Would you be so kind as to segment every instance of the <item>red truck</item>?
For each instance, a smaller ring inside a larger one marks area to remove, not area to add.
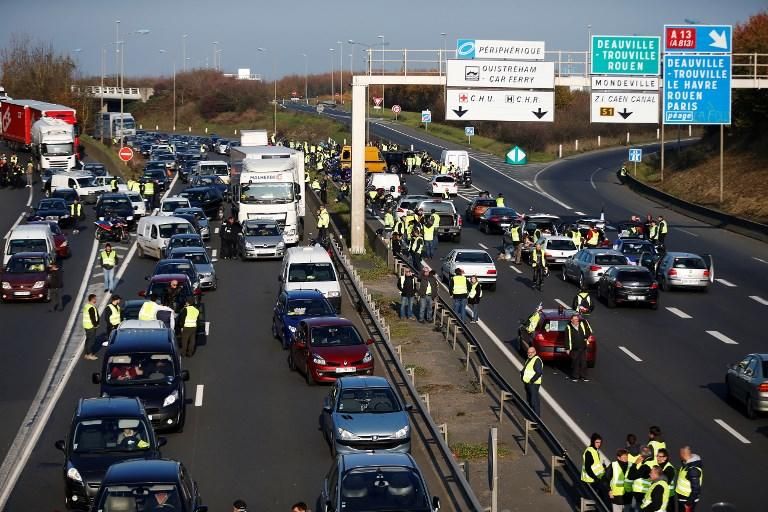
[[[1,127],[0,136],[9,146],[12,150],[16,150],[29,148],[32,143],[32,125],[42,117],[46,117],[60,119],[74,126],[77,126],[76,110],[62,105],[53,104],[35,100],[3,100],[0,104],[0,113]],[[77,148],[79,140],[75,139],[75,148]]]

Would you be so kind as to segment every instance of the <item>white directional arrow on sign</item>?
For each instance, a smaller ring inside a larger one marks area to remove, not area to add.
[[[447,99],[446,120],[480,121],[484,120],[554,122],[554,93],[550,91],[496,90],[462,89],[447,89]]]
[[[720,33],[713,29],[710,31],[709,35],[713,42],[708,45],[715,48],[728,49],[728,44],[725,31]]]

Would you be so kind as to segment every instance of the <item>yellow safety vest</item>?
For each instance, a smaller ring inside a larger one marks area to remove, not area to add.
[[[586,472],[586,454],[589,453],[592,455],[594,461],[591,467],[592,473],[599,478],[603,476],[605,469],[600,461],[600,457],[598,451],[594,447],[590,446],[584,450],[582,457],[582,465],[581,480],[586,483],[592,483],[596,481]]]
[[[428,241],[432,241],[434,238],[434,233],[436,228],[434,224],[430,227],[426,226],[423,226],[424,238],[424,240]]]
[[[457,275],[452,277],[453,288],[452,289],[454,295],[466,294],[468,293],[467,284],[468,282],[466,276],[462,275]]]
[[[394,217],[389,211],[385,213],[384,219],[384,223],[385,227],[390,228],[394,226]]]
[[[587,245],[592,246],[597,246],[599,241],[599,236],[597,231],[590,231],[588,240],[587,241]]]
[[[638,478],[633,481],[632,492],[639,493],[646,493],[650,487],[651,481],[647,478]],[[655,460],[653,461],[646,461],[640,466],[645,465],[652,469],[656,464]]]
[[[151,181],[149,181],[145,183],[144,191],[144,195],[149,196],[155,195],[154,194],[154,183]]]
[[[424,246],[424,241],[422,237],[418,236],[413,239],[413,240],[410,247],[411,252],[418,254],[422,254]]]
[[[431,284],[428,280],[428,283],[426,291],[426,295],[429,296],[430,296],[432,292]]]
[[[87,303],[84,307],[82,314],[82,324],[83,328],[87,330],[95,328],[95,325],[91,322],[90,311],[93,310],[95,314],[96,319],[98,320],[98,312],[95,306],[91,303]]]
[[[496,200],[496,206],[499,207],[503,207],[505,206],[503,197],[497,197]]]
[[[653,440],[648,442],[648,446],[651,447],[653,453],[654,461],[656,457],[659,449],[666,449],[666,445],[664,441],[659,441]]]
[[[581,305],[581,302],[586,301],[588,305],[587,307],[591,307],[592,303],[591,297],[589,293],[590,292],[579,292],[577,295],[577,303],[576,305],[577,307]]]
[[[108,321],[110,325],[115,326],[119,325],[121,318],[121,314],[120,307],[117,305],[110,304],[106,307],[109,311]]]
[[[668,230],[667,220],[662,220],[658,225],[659,233],[662,234],[667,234]]]
[[[534,368],[537,361],[541,362],[540,356],[536,355],[527,360],[524,367],[522,379],[525,384],[531,383],[531,381],[536,373]],[[541,375],[532,383],[539,385],[542,381]]]
[[[321,188],[320,184],[317,180],[313,180],[311,184],[311,186],[312,190],[317,191],[319,191]]]
[[[691,484],[687,476],[689,470],[687,466],[683,466],[678,473],[675,488],[675,493],[684,497],[689,497],[692,492]],[[700,472],[700,484],[704,485],[703,484],[703,468],[698,468]]]
[[[572,240],[575,245],[577,248],[581,247],[582,240],[581,239],[581,234],[579,230],[574,230],[572,233]]]
[[[611,462],[612,476],[610,483],[610,490],[613,494],[614,497],[623,495],[628,490],[625,486],[626,482],[625,480],[628,472],[628,467],[626,472],[622,469],[621,464],[617,461]]]
[[[572,350],[572,341],[571,326],[570,322],[566,326],[566,330],[568,334],[568,350]],[[586,333],[584,325],[584,321],[583,321],[579,323],[579,328],[582,333],[582,334],[586,336]],[[587,336],[587,339],[586,344],[589,345],[589,339]]]
[[[187,305],[184,309],[185,309],[186,313],[185,319],[183,327],[186,328],[197,327],[197,323],[199,316],[200,312],[196,307],[191,305]]]
[[[641,503],[641,509],[643,509],[651,504],[652,500],[652,493],[655,488],[659,486],[663,487],[663,499],[662,504],[660,508],[650,512],[666,512],[668,502],[669,498],[669,486],[666,481],[662,480],[657,480],[651,484],[645,494],[644,498]]]
[[[110,180],[110,185],[113,190],[117,190],[118,186],[118,182],[116,178],[112,178],[114,179]]]
[[[156,314],[158,307],[156,303],[150,300],[146,300],[143,304],[139,312],[138,317],[139,320],[146,321],[156,320]]]
[[[71,216],[76,217],[80,217],[82,213],[82,205],[79,203],[74,203],[70,205],[70,212]]]
[[[529,317],[528,323],[527,330],[529,333],[533,333],[535,330],[540,320],[540,315],[537,311]]]
[[[475,298],[476,295],[481,298],[482,296],[482,287],[481,287],[479,282],[474,282],[470,287],[470,289],[468,295],[469,298]]]
[[[394,227],[394,232],[395,232],[402,235],[404,233],[405,229],[405,225],[402,219],[398,219]]]
[[[652,240],[657,240],[658,238],[658,233],[659,229],[657,225],[656,226],[652,225],[651,227],[650,225],[649,238]]]
[[[677,472],[674,466],[669,462],[668,462],[661,468],[663,472],[664,471],[669,467],[671,467],[675,473],[675,478],[672,479],[672,481],[668,481],[669,494],[670,496],[674,496],[675,495],[675,491],[676,481]]]
[[[511,240],[514,242],[519,242],[520,240],[520,230],[519,226],[513,226],[510,228],[510,232]]]
[[[540,261],[543,267],[547,267],[545,252],[543,249],[538,249],[540,250],[533,249],[531,256],[532,260],[532,266],[537,267]]]
[[[319,228],[328,228],[329,226],[330,218],[329,214],[326,210],[322,210],[319,215],[318,217],[317,226]]]
[[[113,269],[116,265],[116,257],[117,255],[115,251],[113,250],[108,253],[104,249],[100,254],[100,258],[103,265],[110,265]]]

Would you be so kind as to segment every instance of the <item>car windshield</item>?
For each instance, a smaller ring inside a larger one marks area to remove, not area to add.
[[[678,257],[674,259],[673,267],[683,269],[706,269],[707,267],[703,259],[696,257]]]
[[[73,154],[73,143],[62,143],[60,144],[42,144],[42,154],[46,156],[67,156]]]
[[[182,274],[193,275],[193,267],[191,263],[162,263],[162,262],[157,265],[153,274],[153,275],[172,274]]]
[[[220,165],[212,164],[206,164],[200,166],[198,174],[202,176],[224,176],[228,175],[228,167],[224,164],[218,164]]]
[[[651,282],[652,278],[650,272],[638,271],[619,271],[616,277],[617,281],[640,282]]]
[[[288,301],[286,310],[287,316],[334,316],[335,312],[330,306],[327,301],[317,298],[312,299],[292,299]]]
[[[84,188],[91,187],[95,187],[96,185],[95,181],[93,177],[79,177],[81,178],[76,178],[76,181],[79,187]]]
[[[57,198],[53,199],[43,199],[39,201],[37,211],[58,209],[66,209],[66,202],[62,199]]]
[[[162,224],[159,226],[160,238],[169,238],[175,234],[189,234],[194,233],[194,229],[192,225],[187,222],[182,223],[168,224]]]
[[[376,467],[358,468],[347,473],[341,483],[341,498],[343,502],[343,511],[348,512],[398,511],[403,510],[425,512],[431,510],[419,476],[413,469],[401,467]]]
[[[335,273],[331,263],[295,263],[290,265],[288,277],[288,282],[308,282],[331,281],[336,281]]]
[[[564,332],[569,322],[569,319],[548,319],[543,324],[543,329],[547,332]]]
[[[572,240],[560,239],[551,239],[547,241],[546,248],[550,250],[562,250],[560,251],[576,250],[576,246]]]
[[[139,485],[124,485],[108,486],[102,494],[102,500],[96,508],[101,512],[144,512],[167,511],[179,511],[183,510],[177,487],[171,484],[141,484]]]
[[[106,382],[112,385],[162,384],[172,381],[175,375],[173,362],[170,354],[155,354],[134,353],[130,354],[111,355],[107,361]]]
[[[244,232],[245,236],[256,236],[263,237],[274,236],[278,236],[281,234],[280,230],[277,225],[272,224],[270,225],[252,225],[246,224],[244,228]]]
[[[402,200],[399,205],[398,208],[406,210],[415,210],[417,205],[421,200]]]
[[[47,245],[45,239],[12,239],[8,244],[7,254],[11,255],[23,252],[47,252]]]
[[[201,252],[185,253],[179,252],[175,252],[171,255],[175,258],[184,258],[190,260],[194,264],[208,264],[209,260],[207,254],[208,253]]]
[[[525,230],[532,233],[537,229],[541,231],[545,231],[546,230],[554,233],[554,223],[550,221],[537,221],[533,222],[528,220],[525,225]]]
[[[642,252],[653,252],[653,247],[652,243],[639,241],[637,242],[624,242],[621,247],[621,252],[625,254],[639,254]]]
[[[346,346],[363,345],[364,343],[357,331],[352,325],[343,325],[341,326],[320,326],[312,328],[310,345],[314,347],[333,347]]]
[[[364,413],[389,413],[401,411],[400,405],[390,388],[361,388],[359,389],[344,389],[340,396],[337,407],[337,411],[349,414]]]
[[[433,209],[438,213],[454,215],[455,211],[453,204],[450,202],[431,202],[429,203],[422,203],[421,207],[425,213],[429,212]]]
[[[478,206],[483,207],[489,207],[494,206],[496,205],[496,201],[492,199],[480,199],[475,201],[474,205],[477,207]]]
[[[288,182],[284,183],[265,183],[243,184],[240,188],[240,202],[245,204],[264,203],[275,203],[292,202],[294,199],[294,188],[293,183]]]
[[[102,198],[101,203],[102,208],[124,208],[132,209],[132,204],[131,206],[130,200],[125,197],[121,197],[117,198]]]
[[[493,263],[492,259],[487,253],[483,252],[459,252],[456,256],[455,261],[458,263]]]
[[[162,165],[164,169],[146,169],[144,172],[144,177],[150,179],[157,179],[161,180],[165,178],[164,167],[164,162],[157,162],[158,165]]]
[[[628,261],[626,257],[618,255],[606,254],[596,254],[595,257],[595,265],[607,266],[624,265],[628,264]]]
[[[44,272],[46,268],[46,262],[44,258],[40,257],[26,257],[12,258],[9,262],[6,268],[6,272],[14,274],[33,273]]]
[[[77,453],[90,453],[113,452],[144,450],[150,449],[150,439],[145,421],[138,418],[124,418],[111,417],[100,419],[84,419],[76,424],[72,438],[72,450]]]

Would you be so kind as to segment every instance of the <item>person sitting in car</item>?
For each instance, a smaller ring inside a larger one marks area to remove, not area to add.
[[[131,428],[124,428],[118,436],[117,441],[118,446],[123,449],[145,449],[149,447],[149,443],[143,440],[135,429]]]

